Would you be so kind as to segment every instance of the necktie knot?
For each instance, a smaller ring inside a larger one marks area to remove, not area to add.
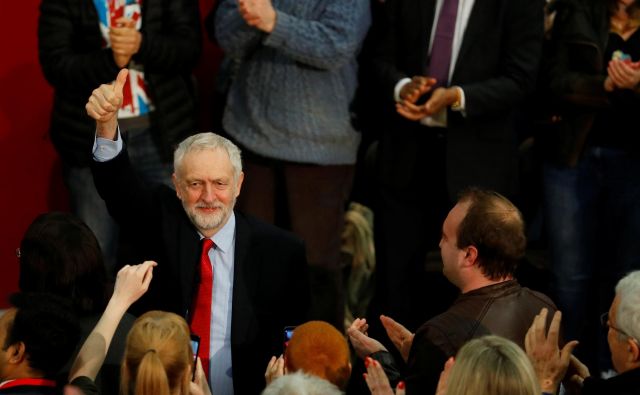
[[[204,238],[206,239],[203,239],[202,248],[202,253],[208,253],[209,250],[214,247],[214,241],[208,238]]]

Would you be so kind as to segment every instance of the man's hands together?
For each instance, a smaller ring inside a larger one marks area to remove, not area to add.
[[[417,121],[427,116],[430,116],[438,113],[444,109],[460,100],[458,88],[454,87],[445,88],[441,87],[435,89],[425,104],[416,104],[420,97],[431,91],[436,82],[436,79],[423,76],[414,76],[411,81],[404,85],[401,89],[399,95],[400,101],[396,105],[397,112],[402,116],[413,121]]]
[[[136,28],[136,21],[130,18],[123,17],[116,20],[116,26],[109,29],[109,37],[115,63],[121,68],[128,65],[133,55],[134,55],[139,51],[142,40],[142,35]]]

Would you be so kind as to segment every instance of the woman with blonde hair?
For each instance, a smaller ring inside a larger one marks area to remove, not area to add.
[[[510,340],[497,336],[491,335],[471,340],[460,349],[455,359],[455,364],[451,358],[446,364],[438,386],[437,395],[540,395],[541,391],[536,374],[526,354],[520,347]]]
[[[197,362],[195,380],[192,381],[194,367],[189,328],[183,318],[173,313],[158,311],[149,311],[136,320],[128,334],[122,366],[120,387],[122,395],[211,395],[199,358]],[[118,274],[113,294],[100,320],[83,345],[70,372],[70,385],[85,394],[99,394],[93,381],[102,363],[118,323],[129,307],[146,292],[150,283],[155,262],[147,261],[140,265],[123,267]]]

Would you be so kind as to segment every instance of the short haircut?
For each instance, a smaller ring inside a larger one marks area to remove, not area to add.
[[[458,229],[457,240],[457,248],[463,248],[474,245],[478,251],[478,264],[484,275],[490,279],[495,280],[514,274],[520,259],[524,256],[526,245],[526,240],[524,223],[521,213],[508,199],[496,192],[473,188],[469,188],[462,192],[457,203],[469,203],[468,210]]]
[[[300,370],[327,380],[340,388],[345,388],[350,376],[350,357],[349,348],[344,336],[334,326],[322,321],[310,321],[295,328],[294,332],[285,352],[287,370],[293,372]]]
[[[615,290],[619,298],[619,303],[616,315],[616,326],[638,341],[640,341],[640,269],[629,273],[617,283]],[[618,334],[621,338],[626,337],[618,331]]]
[[[12,322],[8,323],[6,340],[2,346],[4,351],[11,346],[21,342],[24,344],[26,357],[30,368],[42,373],[46,378],[54,378],[67,363],[74,352],[80,337],[80,326],[71,308],[64,299],[51,294],[35,293],[15,293],[10,298],[10,302],[17,310]]]
[[[128,395],[132,394],[141,395],[168,395],[175,393],[188,394],[191,376],[189,373],[193,358],[193,354],[190,343],[190,333],[188,325],[183,318],[173,313],[160,311],[149,311],[138,318],[130,330],[126,341],[125,354],[121,368],[121,394]]]
[[[461,348],[456,356],[456,360],[448,379],[448,385],[446,394],[465,395],[538,395],[542,392],[535,372],[527,356],[521,348],[512,341],[498,336],[491,335],[471,340]]]
[[[106,290],[107,276],[101,249],[95,235],[83,221],[71,214],[60,212],[52,212],[39,215],[28,228],[20,244],[20,271],[19,282],[20,290],[24,292],[42,292],[55,294],[72,300],[77,313],[83,315],[103,311],[107,301]]]
[[[341,395],[342,393],[338,387],[328,381],[313,375],[306,374],[302,372],[295,372],[280,377],[269,384],[262,393],[262,395]]]
[[[196,152],[200,151],[222,149],[227,153],[232,166],[235,180],[237,180],[242,170],[241,152],[239,148],[229,140],[221,136],[211,132],[206,132],[193,135],[187,138],[180,143],[174,153],[174,171],[178,174],[180,168],[183,160],[186,155],[191,152]]]

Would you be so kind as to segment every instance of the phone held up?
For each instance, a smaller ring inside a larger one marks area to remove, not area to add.
[[[192,381],[196,380],[195,379],[196,370],[197,366],[197,359],[199,354],[200,342],[200,337],[194,334],[191,334],[190,337],[191,337],[190,341],[193,353],[193,360],[192,377]]]
[[[283,352],[285,351],[291,338],[292,338],[295,327],[296,326],[285,326],[283,332]]]

